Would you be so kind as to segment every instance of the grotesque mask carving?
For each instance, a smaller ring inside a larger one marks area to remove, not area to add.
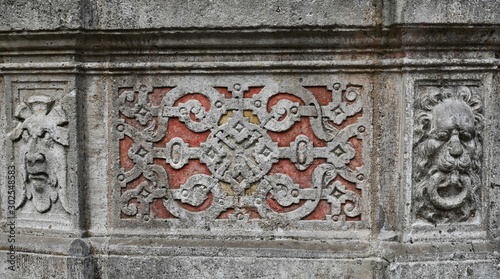
[[[15,112],[15,116],[19,122],[9,135],[14,142],[17,166],[20,177],[21,197],[17,199],[17,208],[22,208],[29,199],[37,211],[42,213],[50,211],[53,205],[60,201],[63,209],[69,213],[66,201],[66,148],[68,144],[68,137],[67,118],[63,109],[58,106],[54,107],[54,100],[47,96],[32,96],[27,101],[19,105]]]
[[[480,113],[482,108],[479,97],[472,92],[467,86],[449,88],[426,87],[417,104],[417,122],[415,133],[414,158],[414,172],[413,177],[415,185],[416,209],[417,217],[423,218],[434,223],[442,223],[464,221],[474,216],[479,197],[480,173],[482,125],[483,119]]]

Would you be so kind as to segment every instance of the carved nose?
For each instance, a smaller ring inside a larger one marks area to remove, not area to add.
[[[455,157],[461,156],[463,152],[463,149],[460,143],[461,142],[452,142],[450,146],[450,151],[449,149],[450,155],[451,155]]]
[[[28,153],[26,157],[27,161],[29,165],[33,165],[37,163],[41,163],[45,162],[45,157],[43,154],[39,153],[31,154],[33,153]]]

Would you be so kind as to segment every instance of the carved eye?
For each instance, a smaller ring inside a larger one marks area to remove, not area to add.
[[[51,146],[53,141],[52,142],[52,138],[49,132],[48,131],[44,131],[42,135],[43,141],[46,145],[50,147]]]
[[[28,131],[27,130],[23,130],[22,136],[23,140],[27,141],[30,137],[30,135]]]
[[[45,140],[49,140],[51,138],[50,134],[46,131],[43,133],[43,137]]]
[[[445,131],[441,131],[436,134],[436,138],[439,140],[444,141],[448,140],[449,136],[449,133]]]
[[[461,140],[466,141],[467,141],[471,140],[473,136],[472,135],[472,134],[466,131],[462,131],[459,136]]]

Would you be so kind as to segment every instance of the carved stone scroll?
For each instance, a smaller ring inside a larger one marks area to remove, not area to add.
[[[362,157],[363,150],[367,150],[370,129],[369,114],[365,109],[363,86],[337,83],[329,89],[324,85],[306,87],[281,83],[259,86],[235,84],[225,87],[208,86],[194,92],[189,86],[165,87],[140,86],[120,89],[117,102],[120,116],[113,128],[120,142],[119,170],[115,174],[120,194],[119,203],[122,220],[150,221],[154,219],[165,219],[172,224],[190,222],[194,227],[207,221],[213,223],[227,222],[238,227],[250,223],[271,222],[296,225],[302,222],[355,223],[365,219],[366,206],[365,181],[369,174]]]
[[[476,86],[460,86],[422,86],[418,87],[415,105],[415,121],[413,155],[413,178],[414,210],[417,219],[422,219],[432,223],[445,223],[464,222],[475,216],[480,204],[481,172],[483,132],[483,107],[481,97]]]

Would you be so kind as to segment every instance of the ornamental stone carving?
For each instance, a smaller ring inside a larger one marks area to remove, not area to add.
[[[415,104],[415,114],[413,178],[415,203],[415,213],[417,217],[433,223],[449,223],[466,221],[475,216],[480,204],[481,170],[483,130],[482,102],[477,87],[471,86],[420,86]]]
[[[148,85],[120,89],[117,102],[120,118],[115,122],[114,131],[120,141],[119,164],[116,179],[119,190],[119,206],[122,220],[150,221],[154,219],[165,219],[172,225],[189,223],[194,226],[210,221],[210,225],[227,222],[233,226],[271,222],[294,226],[305,221],[332,223],[359,222],[365,218],[363,209],[366,203],[365,182],[368,170],[361,157],[369,141],[369,113],[364,111],[363,86],[346,83],[342,85],[305,87],[295,84],[273,83],[262,86],[244,85],[236,83],[226,87],[207,86],[200,90],[193,90],[187,85],[172,87],[153,87]]]
[[[18,105],[14,114],[17,123],[9,135],[14,144],[17,172],[20,182],[19,189],[16,199],[16,209],[31,211],[34,210],[41,213],[51,212],[70,212],[66,194],[67,188],[66,170],[68,139],[68,121],[66,113],[62,107],[56,104],[52,97],[41,95],[35,95]]]

